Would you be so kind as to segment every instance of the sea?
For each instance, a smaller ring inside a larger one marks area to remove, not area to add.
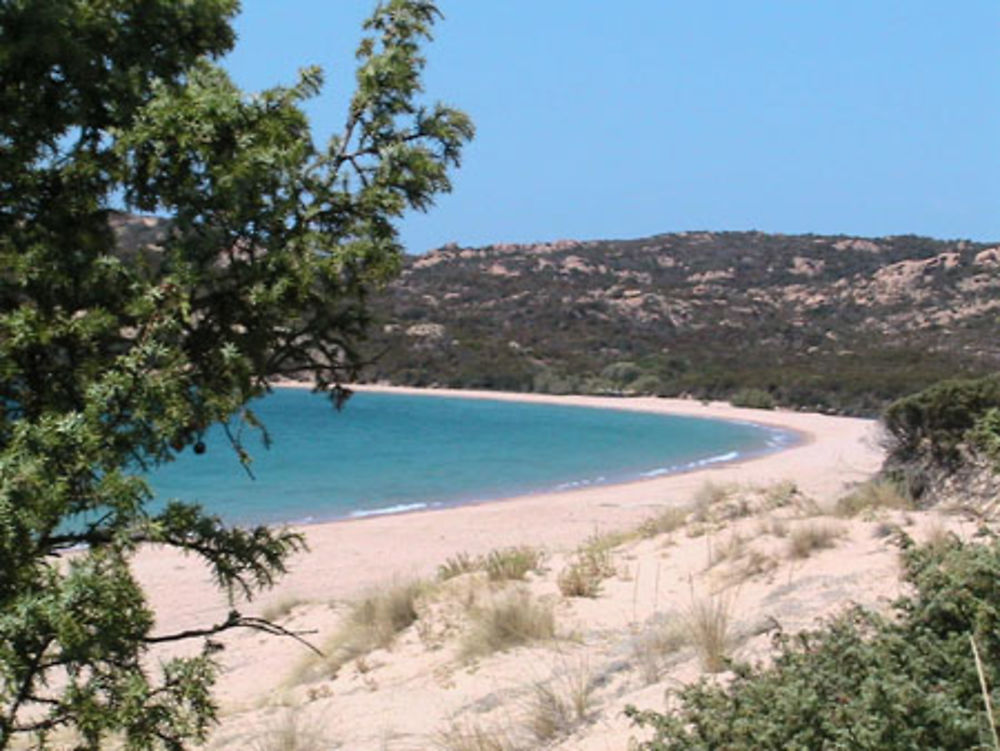
[[[229,426],[253,459],[246,472],[221,427],[206,433],[204,454],[186,450],[176,461],[154,469],[148,477],[159,505],[172,498],[199,503],[231,524],[302,524],[446,507],[545,492],[616,483],[686,471],[781,449],[796,441],[794,434],[750,423],[659,415],[623,410],[424,395],[358,392],[337,412],[327,397],[305,389],[279,388],[250,406],[271,435],[269,449],[258,431],[247,424]]]

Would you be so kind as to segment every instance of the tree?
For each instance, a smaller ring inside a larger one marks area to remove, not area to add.
[[[231,528],[197,506],[175,502],[155,513],[143,472],[199,445],[210,424],[257,423],[248,406],[274,376],[310,375],[335,395],[361,362],[357,347],[367,324],[366,294],[398,270],[401,252],[394,223],[407,209],[426,210],[436,194],[450,189],[448,174],[474,130],[465,114],[441,105],[421,106],[422,45],[439,14],[430,0],[386,0],[367,21],[358,51],[357,83],[342,133],[322,149],[314,144],[300,105],[322,88],[319,69],[304,69],[295,85],[247,96],[213,62],[233,45],[237,0],[1,0],[0,5],[0,750],[25,737],[44,748],[58,731],[72,734],[79,748],[95,749],[113,735],[130,748],[180,748],[203,737],[214,718],[212,636],[229,628],[269,625],[239,614],[184,634],[160,634],[129,563],[139,545],[155,541],[203,558],[224,592],[251,596],[272,584],[303,539],[285,530]],[[157,673],[142,662],[153,643],[195,636],[205,641],[200,657],[168,661]],[[169,216],[152,244],[127,247],[120,240],[130,225],[115,209]],[[232,430],[234,447],[244,462],[250,461]]]

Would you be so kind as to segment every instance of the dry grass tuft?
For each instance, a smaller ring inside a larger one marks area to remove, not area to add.
[[[759,576],[763,576],[771,573],[779,566],[778,562],[774,557],[755,549],[750,549],[741,559],[738,565],[733,566],[725,575],[725,586],[734,586]]]
[[[439,581],[446,581],[464,574],[473,572],[479,570],[481,566],[480,559],[475,558],[464,552],[461,552],[446,559],[445,563],[438,566],[437,573],[437,577]]]
[[[703,522],[709,519],[709,512],[712,507],[726,501],[734,493],[734,488],[729,485],[721,485],[710,480],[706,480],[696,491],[693,498],[693,517],[695,521]]]
[[[296,596],[285,596],[278,600],[267,605],[262,611],[261,616],[265,621],[276,622],[285,618],[290,614],[293,609],[301,605],[306,604],[307,600]]]
[[[557,583],[561,593],[568,597],[595,597],[599,594],[602,581],[616,575],[617,571],[613,556],[613,549],[629,538],[628,534],[618,533],[595,534],[590,537],[576,550],[572,561],[559,575]]]
[[[844,533],[841,528],[827,524],[810,523],[797,526],[791,531],[788,541],[788,556],[797,559],[804,559],[809,557],[817,551],[834,547],[837,539]]]
[[[509,737],[506,732],[500,729],[487,729],[480,725],[468,722],[463,725],[454,720],[448,727],[437,732],[432,739],[433,746],[440,751],[513,751],[518,747]]]
[[[649,620],[643,630],[636,636],[631,645],[632,659],[645,683],[650,684],[658,682],[669,666],[669,658],[677,654],[688,643],[688,636],[685,624],[675,617],[660,615],[658,614]]]
[[[768,516],[761,520],[758,526],[758,533],[770,535],[779,538],[785,538],[788,534],[788,528],[786,523],[783,519],[771,516]]]
[[[251,751],[321,751],[330,747],[329,742],[316,727],[304,723],[298,713],[292,709],[282,715],[280,720],[255,738],[250,746]]]
[[[503,594],[484,606],[474,608],[470,611],[471,624],[462,641],[460,651],[462,658],[468,659],[507,649],[533,641],[553,638],[555,634],[555,618],[551,604],[537,600],[526,591],[518,589]]]
[[[686,522],[689,512],[686,508],[670,507],[645,520],[638,526],[637,531],[640,537],[649,538],[664,534],[668,534],[682,527]]]
[[[542,550],[528,546],[520,546],[491,551],[483,560],[481,567],[487,574],[490,581],[524,580],[529,572],[540,572],[546,555]]]
[[[764,501],[767,509],[772,509],[785,507],[791,505],[796,496],[800,493],[794,481],[788,480],[784,480],[772,484],[764,489]]]
[[[594,687],[590,671],[584,666],[577,670],[570,671],[547,682],[535,684],[527,706],[524,722],[526,728],[537,741],[545,743],[557,737],[567,735],[588,719],[592,708],[592,694]]]
[[[603,577],[597,574],[594,569],[578,560],[569,565],[558,575],[557,584],[560,591],[566,597],[596,598],[600,593]]]
[[[745,537],[738,533],[732,533],[726,541],[720,543],[711,550],[709,565],[710,568],[718,564],[727,560],[734,560],[741,557],[745,554],[747,546],[747,541]]]
[[[491,581],[524,580],[529,572],[541,573],[545,557],[544,551],[528,546],[519,546],[494,550],[484,556],[473,557],[464,552],[448,558],[438,569],[438,580],[444,581],[475,571],[485,571]]]
[[[838,515],[846,517],[852,517],[864,512],[871,512],[881,509],[894,509],[903,510],[912,508],[912,503],[896,483],[883,479],[874,479],[861,484],[854,489],[851,493],[837,500],[835,510]]]
[[[707,600],[702,600],[694,603],[688,612],[685,621],[688,639],[697,652],[704,672],[718,673],[726,668],[733,643],[731,608],[731,600],[724,597],[714,597]]]
[[[388,648],[398,634],[418,620],[417,599],[429,589],[427,583],[422,581],[394,583],[389,587],[377,590],[354,602],[337,630],[323,647],[325,658],[310,657],[296,668],[288,682],[293,685],[308,681],[333,677],[343,665],[378,648]]]

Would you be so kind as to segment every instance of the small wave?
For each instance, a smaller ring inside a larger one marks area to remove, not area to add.
[[[727,453],[708,457],[704,459],[692,461],[685,464],[662,467],[640,473],[639,477],[650,478],[679,473],[693,470],[713,464],[732,461],[740,458],[741,454],[737,451],[733,451]]]
[[[690,466],[699,467],[716,463],[732,461],[739,458],[741,454],[737,451],[733,451],[727,453],[710,457],[694,462],[692,462]]]
[[[579,480],[577,481],[571,481],[562,483],[556,486],[555,491],[561,491],[568,490],[588,486],[594,483],[590,480]]]
[[[348,515],[352,518],[358,518],[394,514],[424,509],[428,508],[429,504],[421,502],[416,503],[402,504],[387,507],[365,510],[355,510]]]

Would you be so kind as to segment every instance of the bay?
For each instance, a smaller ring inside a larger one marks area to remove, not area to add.
[[[212,429],[205,437],[206,453],[185,452],[176,461],[155,470],[149,478],[159,503],[171,497],[199,503],[231,523],[305,523],[438,507],[629,480],[680,471],[775,450],[795,440],[791,434],[758,425],[606,409],[433,396],[362,392],[355,394],[340,413],[332,409],[328,398],[303,389],[279,388],[252,406],[274,439],[268,450],[254,431],[244,430],[243,441],[253,457],[253,479],[243,470],[222,429]]]

